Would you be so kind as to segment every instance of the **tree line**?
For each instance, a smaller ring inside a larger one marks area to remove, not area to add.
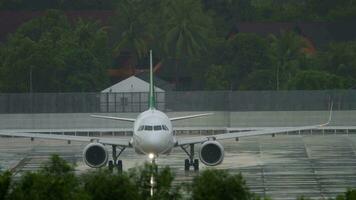
[[[236,0],[232,1],[228,0],[201,0],[201,2],[206,9],[214,11],[217,14],[224,17],[228,21],[233,20],[233,24],[237,21],[301,21],[340,20],[351,20],[356,18],[356,9],[355,0],[341,0],[337,1],[331,0],[302,0],[298,1],[290,0]],[[118,3],[123,0],[77,0],[73,1],[69,0],[54,0],[50,1],[42,0],[2,0],[0,3],[0,10],[41,10],[50,9],[73,10],[113,10]],[[137,1],[138,5],[143,1]]]
[[[160,77],[175,84],[177,90],[194,90],[198,89],[217,90],[292,90],[345,89],[354,88],[356,73],[356,40],[339,42],[330,42],[318,47],[315,52],[309,52],[310,42],[295,30],[286,30],[276,35],[261,36],[253,33],[236,33],[234,29],[238,21],[298,21],[302,20],[317,21],[342,21],[355,20],[356,3],[352,0],[332,1],[308,0],[301,1],[253,0],[201,0],[172,0],[168,1],[158,0],[121,0],[114,3],[116,11],[109,23],[104,25],[92,20],[78,20],[71,22],[61,10],[47,10],[45,15],[31,20],[20,27],[0,46],[0,92],[88,92],[99,91],[109,85],[109,78],[106,72],[107,68],[120,68],[123,60],[133,68],[148,64],[148,50],[153,48],[155,63],[160,63],[167,72]],[[96,1],[101,2],[115,2],[113,1]],[[188,81],[185,76],[191,77]]]
[[[14,180],[11,173],[7,171],[0,173],[0,199],[7,200],[21,200],[25,199],[38,200],[46,199],[49,200],[65,200],[117,199],[133,200],[146,199],[170,199],[174,200],[185,199],[201,200],[212,199],[231,199],[248,200],[271,199],[267,197],[262,198],[250,191],[244,179],[241,174],[231,174],[223,170],[205,170],[196,176],[191,183],[185,183],[178,185],[173,183],[175,177],[168,166],[158,170],[156,165],[147,163],[143,166],[131,169],[127,172],[115,173],[105,170],[100,169],[86,172],[80,175],[74,174],[74,167],[61,158],[57,155],[53,155],[50,159],[40,170],[33,172],[28,172],[21,176],[18,180]],[[335,200],[356,200],[356,190],[349,190],[344,193],[337,196]],[[308,198],[300,197],[297,200],[305,200]]]

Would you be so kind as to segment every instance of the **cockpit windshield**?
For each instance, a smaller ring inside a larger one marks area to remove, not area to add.
[[[141,125],[138,129],[138,131],[144,131],[142,130],[149,131],[153,131],[151,130],[157,131],[164,130],[168,131],[169,130],[166,125],[156,125],[152,126],[146,125]]]
[[[154,128],[154,130],[162,130],[162,126],[160,125],[155,125]]]

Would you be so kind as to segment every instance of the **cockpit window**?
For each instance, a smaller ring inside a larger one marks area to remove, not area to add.
[[[155,132],[157,130],[162,130],[162,129],[161,125],[155,125],[154,128]]]
[[[167,125],[162,125],[163,130],[170,130],[165,126]]]
[[[152,126],[148,126],[146,125],[144,129],[145,130],[152,131],[153,129],[153,127]]]
[[[140,126],[138,130],[138,131],[142,131],[144,128],[144,126]]]

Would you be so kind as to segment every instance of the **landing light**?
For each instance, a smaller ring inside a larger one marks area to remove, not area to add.
[[[149,153],[148,156],[151,160],[152,159],[154,158],[154,154],[153,153]]]

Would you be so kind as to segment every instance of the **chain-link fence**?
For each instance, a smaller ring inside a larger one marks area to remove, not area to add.
[[[284,111],[307,110],[328,110],[332,101],[336,110],[356,110],[356,90],[326,90],[324,91],[173,91],[161,93],[156,93],[156,102],[158,109],[165,111],[263,111]],[[148,109],[148,93],[136,93],[42,93],[10,94],[0,94],[0,113],[77,113],[120,112],[140,112]]]

